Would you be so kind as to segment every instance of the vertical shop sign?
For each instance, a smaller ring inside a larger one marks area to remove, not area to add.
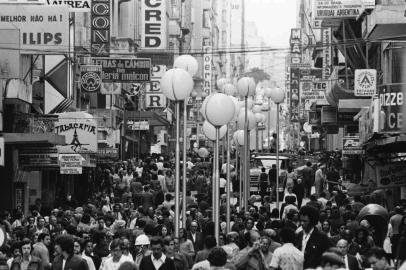
[[[290,106],[291,110],[290,115],[290,121],[293,122],[298,122],[299,120],[299,113],[300,93],[300,69],[295,67],[291,67],[290,72]]]
[[[323,80],[328,80],[331,74],[332,62],[332,50],[331,46],[332,38],[331,28],[322,28],[321,32],[322,34],[323,54],[322,71],[322,76]]]
[[[166,5],[166,0],[141,0],[141,49],[158,49],[163,50],[167,48],[167,33],[166,28],[167,24]]]
[[[299,28],[293,28],[295,29],[291,29],[290,45],[291,63],[295,64],[299,64],[302,63],[302,36],[301,29]]]
[[[381,116],[384,123],[380,123],[383,125],[379,125],[382,127],[381,131],[386,132],[398,132],[402,130],[402,120],[403,116],[402,107],[404,103],[404,94],[402,90],[402,85],[384,85],[379,88],[378,92],[379,94],[379,100],[381,111]]]
[[[0,166],[4,166],[4,162],[5,148],[4,137],[0,137]]]
[[[91,13],[91,52],[92,56],[109,56],[110,48],[110,25],[111,27],[110,17],[111,9],[109,0],[92,0]]]
[[[211,44],[203,46],[204,55],[203,53],[203,79],[204,81],[203,90],[207,95],[211,95],[212,77],[212,49]]]
[[[146,84],[146,108],[165,108],[166,106],[166,98],[164,94],[162,93],[160,85],[160,81],[163,75],[166,71],[167,69],[165,65],[156,65],[152,67],[152,69],[151,82]]]

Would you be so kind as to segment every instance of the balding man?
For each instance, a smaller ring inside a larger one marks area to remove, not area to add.
[[[187,239],[190,239],[192,242],[194,246],[194,249],[196,252],[199,251],[203,249],[204,241],[202,234],[199,230],[198,232],[198,225],[197,221],[193,220],[190,224],[190,229],[187,233]]]
[[[337,243],[337,247],[339,250],[342,256],[345,263],[345,268],[351,270],[359,270],[361,269],[358,261],[354,256],[348,254],[348,241],[344,239],[340,239]]]

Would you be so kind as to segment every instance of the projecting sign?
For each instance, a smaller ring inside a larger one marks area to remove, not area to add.
[[[47,4],[53,6],[68,6],[71,12],[89,12],[91,7],[91,0],[74,0],[64,1],[46,0]]]
[[[60,174],[82,174],[82,161],[85,159],[79,154],[60,154],[59,157]]]
[[[80,78],[81,91],[88,92],[95,92],[100,90],[102,82],[101,79],[102,70],[102,66],[98,65],[81,65],[80,68],[81,80]]]
[[[291,63],[298,64],[302,63],[302,36],[301,29],[299,28],[293,28],[292,30],[291,28],[290,45]]]
[[[322,28],[321,30],[322,42],[323,46],[322,57],[323,55],[322,62],[322,77],[324,80],[328,80],[331,74],[332,64],[332,49],[331,45],[332,41],[332,32],[331,28]]]
[[[102,81],[105,82],[138,83],[139,82],[147,82],[151,80],[151,59],[143,58],[103,58],[92,58],[91,60],[94,65],[102,65]]]
[[[4,166],[4,162],[5,158],[4,160],[5,152],[5,146],[4,137],[0,137],[0,166]]]
[[[66,145],[58,146],[59,150],[59,153],[97,153],[97,126],[96,121],[91,119],[67,118],[62,118],[55,123],[55,132],[59,135],[64,135],[66,139]]]
[[[157,0],[153,1],[149,0],[141,0],[141,48],[146,50],[151,49],[157,50],[155,49],[163,50],[167,49],[167,24],[166,1],[162,0]]]
[[[357,69],[355,70],[354,83],[354,92],[355,96],[364,96],[371,97],[375,95],[376,93],[376,87],[377,73],[375,69]]]
[[[19,164],[23,167],[58,167],[58,149],[55,147],[29,147],[23,148],[19,150]]]
[[[367,0],[315,0],[313,5],[314,9],[314,18],[318,19],[329,18],[356,18],[360,16],[365,9],[373,9],[375,6],[375,1]]]
[[[11,47],[16,48],[20,47],[21,53],[44,54],[54,54],[66,52],[66,51],[69,46],[69,12],[66,6],[57,7],[53,6],[27,5],[5,5],[1,7],[0,24],[0,29],[20,29],[20,44],[9,44]]]
[[[130,130],[134,130],[139,131],[143,130],[145,131],[149,130],[149,122],[147,121],[134,121],[131,120],[127,121],[127,129]]]
[[[145,100],[145,104],[146,108],[165,108],[167,103],[166,102],[166,96],[162,93],[160,85],[160,81],[167,68],[166,67],[165,65],[154,65],[152,68],[152,77],[151,82],[146,84],[145,91],[146,91]]]
[[[91,15],[91,52],[92,56],[108,56],[110,52],[110,30],[111,24],[110,20],[111,10],[110,1],[102,0],[92,0]]]
[[[204,52],[203,57],[203,92],[204,92],[208,95],[212,94],[211,93],[212,77],[212,46],[210,45],[206,45],[202,47]]]
[[[383,127],[380,131],[398,132],[402,130],[402,117],[403,119],[402,107],[404,103],[404,95],[402,89],[403,85],[397,84],[399,85],[384,85],[378,88],[379,101],[381,110],[381,116],[384,122],[379,124]]]
[[[345,155],[359,155],[363,153],[362,145],[361,145],[359,136],[347,136],[343,138],[343,147],[342,154]]]

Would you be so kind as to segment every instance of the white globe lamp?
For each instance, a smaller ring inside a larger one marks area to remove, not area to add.
[[[255,94],[256,85],[254,80],[252,78],[248,77],[242,77],[244,78],[239,79],[237,83],[237,87],[238,93],[241,97],[245,97],[252,96]]]
[[[174,62],[174,68],[180,68],[185,70],[192,76],[193,76],[197,73],[198,69],[198,63],[196,59],[193,56],[189,55],[182,55],[178,57],[177,57]]]
[[[228,96],[224,94],[220,93],[216,93],[206,99],[207,101],[202,109],[204,110],[204,115],[206,116],[206,120],[212,124],[213,126],[217,127],[225,125],[231,121],[232,121],[235,115],[235,105],[232,99]]]
[[[209,140],[214,141],[216,140],[216,127],[211,124],[206,120],[207,121],[204,121],[202,128],[204,134]],[[220,135],[219,133],[220,139],[226,134],[227,130],[227,125],[224,125],[220,127]]]
[[[160,83],[161,87],[161,90],[166,97],[171,100],[178,101],[183,100],[190,95],[193,89],[193,80],[191,76],[188,72],[183,69],[178,68],[174,68],[169,70],[165,73],[161,79]]]

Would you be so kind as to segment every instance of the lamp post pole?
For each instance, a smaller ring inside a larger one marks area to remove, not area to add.
[[[269,153],[270,151],[270,122],[271,110],[270,101],[271,103],[271,99],[272,98],[268,97],[268,111],[267,128],[267,136],[268,148]]]
[[[182,220],[183,228],[186,228],[186,190],[187,188],[186,183],[186,179],[187,159],[187,154],[186,156],[187,148],[187,142],[186,138],[187,132],[187,106],[188,98],[185,98],[184,102],[183,115],[183,119],[184,123],[183,128],[183,174],[182,179],[183,177],[182,186]]]
[[[249,159],[248,154],[249,156],[248,134],[248,96],[245,96],[245,106],[244,110],[245,110],[244,131],[244,173],[243,177],[244,189],[244,208],[246,212],[248,208],[248,205],[249,187],[247,190],[247,183],[248,179],[245,179],[247,175],[249,172],[248,163],[249,165]]]
[[[179,143],[180,137],[180,102],[176,100],[176,106],[175,110],[176,116],[176,131],[175,162],[175,237],[179,237],[180,218],[179,214],[180,206],[179,189],[180,191],[180,141]]]
[[[214,209],[216,213],[214,217],[215,231],[215,237],[218,244],[219,238],[220,229],[219,216],[219,210],[220,206],[219,199],[219,163],[219,143],[220,131],[220,127],[216,127],[216,138],[215,145],[216,143],[215,152],[215,178],[215,182],[213,183],[215,192],[214,193],[215,198],[214,205]]]
[[[277,107],[276,124],[276,206],[279,211],[279,172],[280,168],[279,159],[279,109],[280,105],[281,104],[277,103]]]
[[[226,136],[227,148],[227,160],[226,173],[227,175],[226,192],[226,232],[229,233],[230,231],[230,192],[231,194],[230,187],[231,182],[230,169],[230,164],[231,160],[230,153],[230,138],[229,125],[228,124]]]

